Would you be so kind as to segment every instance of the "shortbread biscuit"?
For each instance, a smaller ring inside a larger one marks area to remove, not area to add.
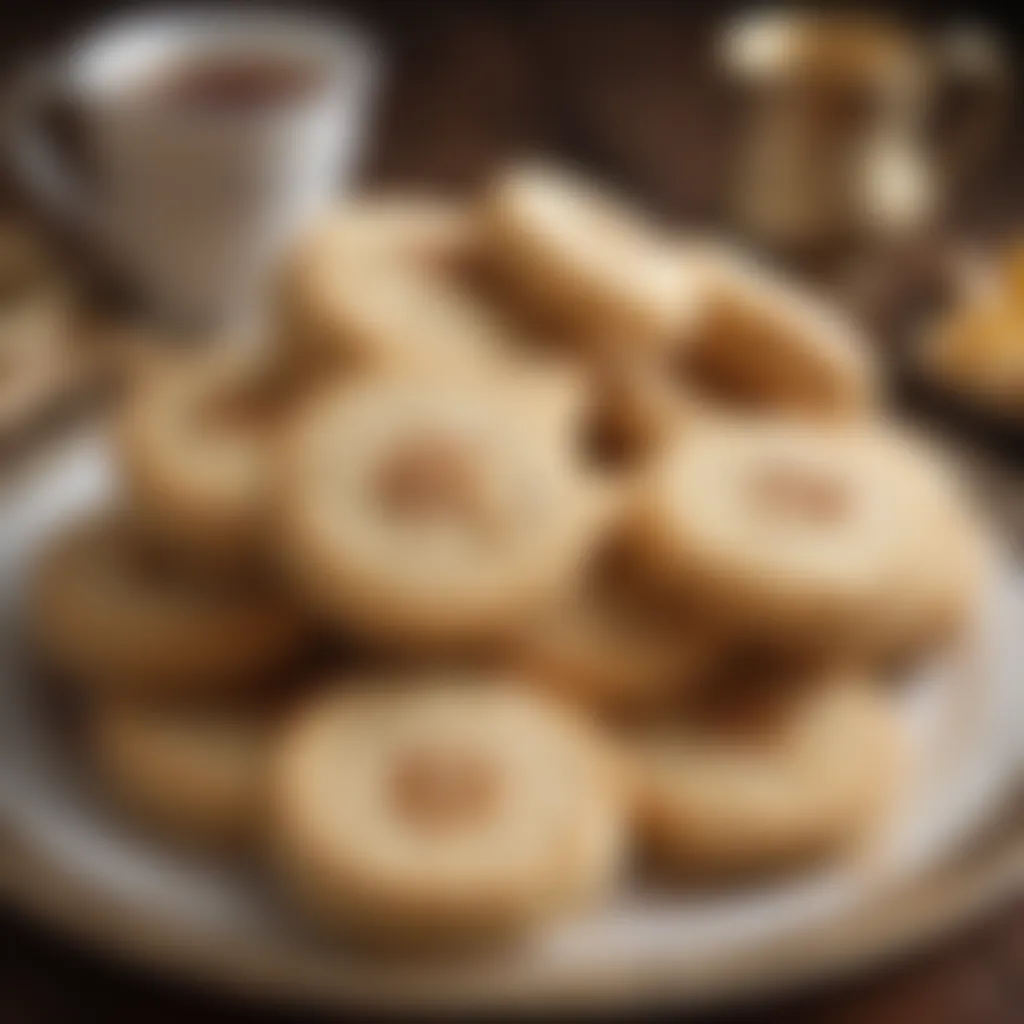
[[[886,589],[903,532],[878,462],[856,432],[820,430],[788,423],[715,421],[690,431],[652,470],[645,486],[639,488],[631,528],[634,546],[655,579],[700,603],[738,631],[800,642],[833,643],[859,638],[874,610],[887,599]]]
[[[395,264],[381,268],[368,263],[342,267],[344,273],[326,275],[318,298],[308,303],[306,326],[296,330],[295,338],[312,366],[369,370],[404,366],[441,367],[448,372],[470,372],[490,365],[503,351],[519,343],[512,327],[494,311],[456,282],[418,268]]]
[[[972,511],[940,459],[911,435],[885,424],[818,432],[793,424],[708,421],[692,427],[651,475],[648,489],[641,488],[633,525],[634,543],[655,579],[690,595],[738,632],[792,646],[836,646],[863,654],[899,658],[921,652],[954,635],[968,622],[982,583],[984,544]]]
[[[704,297],[695,341],[688,350],[695,368],[736,399],[760,406],[813,415],[848,416],[862,414],[876,403],[879,390],[879,372],[868,339],[840,314],[807,292],[736,254],[696,246],[688,258],[702,282]]]
[[[315,699],[288,730],[275,763],[273,794],[279,859],[287,886],[318,920],[356,940],[376,945],[434,950],[452,945],[478,944],[518,937],[549,920],[583,908],[605,894],[617,875],[624,848],[624,793],[597,738],[536,695],[489,678],[459,680],[422,678],[382,689],[333,692]]]
[[[255,840],[262,824],[267,785],[266,773],[274,722],[266,707],[223,705],[103,703],[89,710],[89,746],[101,780],[122,807],[141,823],[179,840],[203,845],[238,847]]]
[[[524,165],[503,173],[491,186],[483,200],[480,212],[483,253],[512,294],[527,308],[586,346],[613,344],[631,350],[680,344],[695,312],[698,292],[688,264],[680,260],[676,249],[655,227],[589,182],[544,167]]]
[[[933,650],[962,635],[979,603],[986,561],[986,542],[977,517],[954,472],[935,449],[919,437],[894,427],[881,426],[864,434],[864,442],[885,478],[878,484],[889,496],[900,541],[889,564],[891,581],[882,600],[878,602],[868,634],[871,648],[898,660]]]
[[[524,397],[494,384],[470,389],[405,376],[358,381],[320,397],[295,424],[285,457],[280,492],[280,522],[285,556],[298,586],[331,622],[376,640],[411,646],[472,642],[503,631],[548,598],[575,571],[601,522],[592,495],[573,465],[569,443],[555,436],[548,416],[530,417]],[[532,393],[527,403],[541,401]]]
[[[725,878],[776,871],[839,852],[864,837],[867,829],[877,823],[897,787],[904,740],[884,693],[863,679],[840,675],[778,690],[757,687],[706,716],[633,742],[629,748],[633,768],[639,837],[649,857],[661,871],[679,878]]]
[[[269,360],[243,352],[198,359],[178,369],[150,375],[129,397],[117,434],[123,474],[133,512],[141,525],[178,556],[202,564],[238,563],[258,558],[265,545],[265,515],[271,482],[271,464],[274,432],[287,407],[292,389]]]
[[[264,583],[251,579],[226,578],[189,570],[149,551],[119,518],[109,515],[84,521],[62,535],[44,556],[33,586],[35,624],[46,653],[72,677],[91,689],[136,697],[210,694],[255,684],[297,652],[306,634],[305,624],[290,603]]]
[[[404,262],[432,265],[457,265],[470,259],[476,247],[475,219],[467,205],[443,197],[409,193],[382,193],[344,201],[315,223],[313,228],[301,242],[293,258],[294,263],[322,261],[341,263],[371,261],[375,263]]]
[[[472,250],[473,226],[465,210],[441,202],[399,198],[347,205],[298,249],[284,275],[282,305],[285,324],[303,359],[313,371],[324,368],[369,369],[411,366],[471,371],[519,341],[520,331],[511,321],[468,287],[459,266]]]

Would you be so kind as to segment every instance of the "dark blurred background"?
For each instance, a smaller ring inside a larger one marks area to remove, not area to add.
[[[722,153],[730,120],[723,105],[728,99],[713,73],[710,40],[729,14],[759,6],[751,4],[649,0],[366,0],[359,2],[295,6],[350,15],[374,31],[388,52],[390,72],[376,146],[365,174],[372,182],[415,182],[459,188],[476,183],[489,168],[516,153],[538,150],[579,162],[645,200],[660,213],[685,222],[711,217],[722,190]],[[6,5],[0,15],[0,59],[6,67],[70,37],[97,18],[130,5],[44,2]],[[1017,58],[1024,35],[1024,10],[1013,4],[985,2],[972,4],[906,3],[848,4],[844,7],[896,13],[923,27],[970,20],[996,29]],[[973,189],[959,211],[972,222],[1005,227],[1009,208],[1022,201],[1018,190],[1020,110],[986,176],[986,187]]]
[[[676,223],[712,224],[719,216],[728,143],[729,101],[712,73],[710,39],[736,4],[611,0],[507,3],[457,0],[381,1],[318,6],[357,17],[377,35],[388,53],[389,75],[374,146],[362,177],[373,184],[412,183],[464,190],[509,156],[538,150],[577,162],[636,196]],[[873,977],[742,1017],[746,1019],[885,1024],[1008,1024],[1024,1020],[1024,908],[1017,904],[918,958]],[[94,951],[75,951],[7,912],[0,912],[0,1022],[239,1020],[255,1009],[187,992],[108,963]],[[1024,153],[1019,103],[997,151],[953,205],[950,232],[983,237],[1011,235],[1024,223]],[[35,1],[0,7],[0,62],[6,69],[67,37],[116,5]],[[1024,7],[986,2],[956,5],[933,3],[873,5],[925,24],[967,19],[998,29],[1018,66],[1024,31]]]

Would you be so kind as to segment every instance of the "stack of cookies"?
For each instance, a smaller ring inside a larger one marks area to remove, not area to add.
[[[852,850],[881,820],[899,785],[904,745],[888,684],[895,666],[947,643],[966,622],[979,576],[979,544],[965,503],[926,446],[884,421],[871,349],[838,314],[733,252],[666,232],[591,184],[550,168],[522,166],[502,174],[470,204],[412,195],[358,199],[334,211],[297,249],[281,279],[272,345],[228,350],[146,374],[123,408],[116,436],[125,487],[117,506],[57,538],[35,580],[35,619],[44,650],[86,699],[96,767],[120,802],[167,835],[263,852],[299,908],[349,939],[387,948],[462,947],[520,936],[612,896],[630,867],[688,884],[786,871]]]

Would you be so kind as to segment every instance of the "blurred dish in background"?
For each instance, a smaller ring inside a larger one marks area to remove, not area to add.
[[[1018,242],[939,321],[926,335],[920,356],[924,371],[930,380],[991,412],[1024,424],[1024,247]]]
[[[1009,74],[996,39],[980,30],[963,28],[929,38],[883,17],[860,14],[815,14],[774,11],[742,17],[721,39],[720,59],[729,77],[752,92],[751,116],[743,137],[732,212],[742,229],[771,247],[802,250],[898,240],[929,226],[941,211],[950,185],[978,162],[998,132],[1009,91]],[[927,147],[928,125],[948,106],[946,100],[959,99],[956,117],[950,114],[936,146]]]
[[[52,61],[29,67],[11,96],[11,155],[20,178],[44,206],[81,232],[158,313],[173,319],[212,319],[246,306],[287,242],[327,200],[335,185],[347,182],[362,148],[378,66],[374,45],[351,28],[305,15],[236,9],[133,15],[101,25]],[[40,114],[49,103],[68,100],[80,110],[97,180],[94,188],[62,161],[41,126]]]

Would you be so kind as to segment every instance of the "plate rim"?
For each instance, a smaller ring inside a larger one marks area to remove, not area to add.
[[[943,939],[994,909],[1001,901],[1024,895],[1024,815],[1011,813],[1018,802],[1012,793],[989,850],[971,850],[962,862],[943,867],[874,901],[848,918],[798,935],[764,959],[752,957],[730,967],[687,975],[678,958],[666,958],[618,974],[565,965],[523,986],[468,985],[445,974],[395,985],[376,978],[358,961],[348,961],[349,970],[340,970],[343,962],[322,957],[314,965],[298,947],[241,942],[226,948],[214,938],[199,942],[194,931],[132,908],[34,856],[19,834],[0,821],[0,900],[69,939],[139,969],[157,970],[178,983],[208,986],[218,993],[243,999],[269,997],[281,1005],[373,1009],[377,1011],[473,1011],[567,1009],[585,1012],[663,1003],[723,1007],[769,996],[780,997],[799,988],[840,981]]]

